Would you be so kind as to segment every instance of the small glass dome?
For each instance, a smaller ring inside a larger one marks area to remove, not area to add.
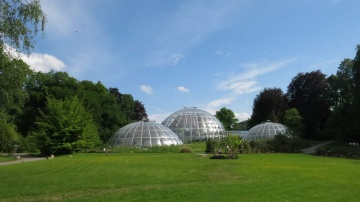
[[[281,134],[285,134],[287,130],[287,127],[283,125],[278,123],[274,123],[269,121],[266,122],[261,124],[259,124],[251,128],[247,136],[245,136],[245,140],[249,140],[249,141],[253,140],[264,139],[273,139],[275,135]]]
[[[175,112],[167,117],[161,124],[169,128],[176,133],[183,142],[190,142],[194,141],[205,140],[209,138],[220,138],[226,136],[226,132],[221,122],[213,115],[203,110],[199,109],[195,107],[191,107],[187,108],[184,108]]]
[[[129,124],[121,128],[110,138],[109,142],[109,146],[114,147],[128,146],[135,147],[144,147],[161,146],[180,145],[184,144],[182,142],[174,132],[168,128],[162,125],[155,122],[148,122],[140,121],[133,123]]]

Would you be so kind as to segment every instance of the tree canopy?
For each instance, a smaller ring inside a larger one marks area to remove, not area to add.
[[[29,53],[33,50],[35,41],[34,40],[35,35],[37,34],[39,30],[44,31],[46,20],[46,16],[41,9],[41,5],[39,0],[29,0],[25,1],[21,0],[0,0],[0,42],[2,49],[5,43],[16,49],[23,52]]]
[[[304,129],[304,137],[309,138],[321,138],[322,132],[325,126],[325,124],[330,112],[330,106],[328,98],[328,85],[325,74],[324,74],[319,70],[306,73],[299,73],[293,78],[291,82],[288,86],[288,90],[286,95],[288,100],[288,106],[291,108],[295,108],[299,111],[300,115],[303,119]]]
[[[216,115],[215,115],[218,120],[222,123],[225,128],[225,130],[234,130],[236,125],[238,121],[238,120],[235,116],[234,112],[231,110],[224,107],[217,111],[216,110]]]
[[[256,96],[253,102],[253,112],[250,121],[249,126],[251,127],[261,123],[267,120],[270,120],[276,122],[281,122],[283,118],[286,107],[285,97],[281,89],[279,88],[265,88]]]
[[[52,97],[47,97],[46,106],[41,112],[36,123],[36,129],[32,134],[34,135],[41,153],[49,155],[50,154],[65,154],[80,151],[88,151],[93,149],[100,144],[100,140],[95,123],[93,121],[91,114],[87,112],[80,100],[76,96],[71,98],[67,98],[63,100],[58,100]]]

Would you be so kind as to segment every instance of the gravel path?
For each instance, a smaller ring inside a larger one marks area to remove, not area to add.
[[[303,153],[312,154],[316,153],[316,149],[322,146],[332,143],[334,141],[328,141],[323,143],[307,148],[301,150]]]
[[[27,162],[41,160],[47,159],[44,157],[39,157],[27,154],[28,153],[17,153],[13,155],[16,156],[20,156],[20,159],[12,161],[2,162],[0,162],[0,166],[8,165],[13,164]]]

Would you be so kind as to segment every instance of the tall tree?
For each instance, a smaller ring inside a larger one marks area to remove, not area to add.
[[[327,119],[329,115],[330,110],[330,106],[327,95],[328,95],[328,85],[325,74],[324,74],[319,70],[306,73],[298,73],[292,80],[288,87],[288,90],[286,95],[288,100],[288,106],[291,108],[296,108],[300,114],[303,119],[304,129],[304,138],[322,138],[321,136]]]
[[[10,58],[4,53],[2,49],[0,49],[0,117],[4,118],[9,112],[10,114],[11,109],[17,108],[25,99],[26,93],[22,87],[23,87],[25,81],[27,76],[31,70],[28,67],[22,60],[14,59]]]
[[[348,59],[344,59],[339,66],[336,75],[332,75],[327,78],[329,84],[329,88],[328,92],[331,109],[331,114],[327,122],[326,129],[326,133],[329,138],[337,138],[345,140],[349,140],[353,131],[353,127],[356,125],[354,121],[355,119],[354,109],[355,93],[354,67],[354,60]]]
[[[42,110],[46,107],[46,97],[51,96],[59,100],[63,100],[67,98],[71,98],[77,95],[79,87],[79,82],[75,78],[71,77],[65,72],[57,72],[51,71],[47,73],[35,72],[29,74],[26,82],[23,88],[28,92],[29,98],[26,102],[22,113],[18,117],[18,126],[19,132],[26,136],[35,125],[36,117],[40,116],[39,109]]]
[[[29,67],[23,61],[16,59],[8,57],[8,55],[4,53],[2,48],[0,48],[0,150],[10,151],[15,142],[19,140],[19,136],[15,129],[16,129],[14,124],[16,120],[15,117],[22,111],[23,105],[27,97],[26,91],[22,88],[26,79],[26,77],[30,71]]]
[[[148,116],[147,114],[144,106],[143,103],[137,100],[135,100],[134,107],[134,117],[133,115],[132,120],[138,120],[136,121],[144,120],[148,120]]]
[[[352,141],[360,143],[360,44],[358,45],[357,46],[357,50],[356,55],[354,59],[353,69],[354,81],[354,92],[353,90],[354,96],[354,104],[353,102],[354,109],[353,116],[354,114],[354,119],[353,131],[351,135],[350,141]]]
[[[90,81],[81,81],[80,84],[78,95],[83,101],[85,108],[91,113],[96,124],[101,138],[104,143],[108,141],[108,140],[114,132],[127,123],[124,112],[121,109],[121,107],[117,101],[116,97],[109,93],[105,86],[100,82],[94,83]]]
[[[147,120],[147,116],[145,108],[143,104],[137,100],[134,100],[133,96],[129,94],[121,94],[117,88],[109,88],[109,92],[116,97],[117,100],[120,105],[123,112],[124,112],[129,124],[130,123],[135,121],[139,121],[144,119]]]
[[[234,112],[231,110],[224,107],[217,111],[216,110],[216,115],[215,115],[223,125],[224,126],[226,130],[234,130],[236,125],[238,121],[238,120],[235,116]]]
[[[286,104],[285,97],[281,89],[279,88],[266,88],[260,92],[256,97],[254,100],[253,105],[253,112],[249,123],[249,127],[251,127],[261,123],[267,120],[269,120],[277,122],[281,122],[283,118],[285,110],[286,110]]]
[[[354,77],[354,73],[353,69],[354,61],[350,59],[344,59],[339,66],[336,75],[332,75],[327,78],[327,80],[329,84],[329,99],[331,103],[331,107],[334,109],[344,104],[349,104],[353,103],[354,99],[354,90],[355,84]]]
[[[52,97],[47,97],[46,108],[40,112],[41,114],[36,123],[37,131],[31,135],[33,135],[37,141],[37,145],[42,153],[47,155],[52,154],[63,154],[81,151],[87,151],[93,149],[100,144],[100,140],[95,123],[93,121],[91,114],[87,112],[80,100],[76,97],[70,98],[66,98],[64,101],[56,99]]]
[[[285,111],[285,113],[283,123],[286,127],[287,126],[290,131],[292,135],[297,136],[301,136],[302,128],[302,118],[296,108],[292,108],[290,109]]]
[[[3,138],[2,141],[6,140],[17,139],[13,134],[17,134],[13,125],[9,121],[13,122],[15,114],[19,113],[20,109],[18,104],[22,102],[25,96],[22,88],[22,85],[29,71],[28,66],[20,60],[14,58],[10,52],[5,50],[7,45],[19,51],[24,51],[28,53],[28,55],[34,46],[34,37],[39,30],[39,24],[42,32],[46,21],[46,15],[42,12],[39,0],[31,0],[27,1],[19,0],[0,0],[0,123],[0,136],[9,138]]]
[[[34,36],[39,32],[39,26],[41,31],[44,31],[46,20],[46,16],[41,9],[41,5],[39,0],[29,0],[25,1],[21,0],[0,0],[0,44],[3,49],[4,44],[8,44],[18,50],[23,51],[30,53],[34,47]]]

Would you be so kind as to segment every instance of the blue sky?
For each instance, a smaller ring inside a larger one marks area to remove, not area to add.
[[[34,52],[28,57],[22,57],[34,70],[45,72],[52,70],[63,71],[80,80],[100,81],[107,87],[117,87],[121,93],[132,94],[134,98],[144,103],[150,119],[160,122],[171,113],[188,106],[195,106],[213,114],[223,107],[233,110],[240,121],[251,117],[253,100],[260,91],[266,87],[280,87],[285,93],[290,80],[300,72],[308,72],[319,69],[327,75],[334,74],[343,58],[354,58],[356,45],[360,43],[360,0],[235,0],[171,0],[133,0],[129,1],[117,0],[58,0],[46,1],[42,0],[42,7],[48,18],[44,38],[39,34]]]

